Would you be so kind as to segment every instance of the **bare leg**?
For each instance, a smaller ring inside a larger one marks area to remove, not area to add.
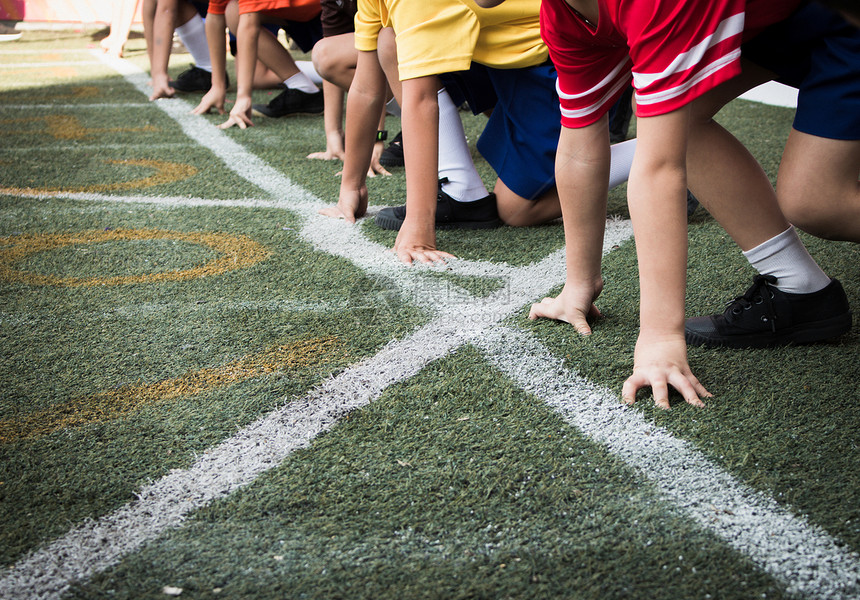
[[[275,88],[283,82],[278,76],[259,60],[258,59],[256,66],[254,76],[254,89],[268,89]]]
[[[857,178],[860,173],[860,141],[838,140],[823,138],[799,132],[793,129],[790,133],[780,166],[777,184],[777,193],[780,206],[789,221],[801,229],[821,238],[860,242],[860,183]]]
[[[284,48],[273,34],[264,28],[261,28],[258,40],[257,51],[258,61],[263,63],[267,68],[274,72],[281,83],[300,71],[288,50]],[[237,30],[239,21],[238,2],[230,2],[225,11],[225,15],[229,29],[235,34]]]
[[[355,47],[353,32],[329,37],[320,40],[314,47],[312,57],[314,66],[323,79],[332,83],[344,91],[348,91],[353,79],[358,56]]]
[[[497,199],[497,204],[500,218],[508,225],[518,227],[542,224],[562,216],[557,188],[553,187],[536,200],[530,200],[518,195],[507,187],[502,180],[498,179],[494,189]]]
[[[128,39],[133,20],[139,4],[140,0],[122,0],[112,3],[112,17],[110,30],[110,34],[100,42],[101,47],[107,54],[117,57],[122,57],[123,48]]]
[[[746,64],[743,75],[720,86],[694,102],[687,154],[687,185],[726,231],[743,250],[748,250],[785,231],[790,225],[780,210],[773,186],[757,161],[742,144],[711,118],[722,106],[743,91],[770,79],[764,70],[748,68]]]

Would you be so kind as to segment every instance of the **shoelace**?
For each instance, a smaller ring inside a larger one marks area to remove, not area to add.
[[[756,275],[752,286],[742,295],[737,297],[727,304],[727,309],[731,309],[732,314],[739,315],[745,310],[749,310],[753,304],[765,303],[765,314],[760,318],[764,322],[770,322],[771,332],[776,333],[776,315],[771,301],[773,297],[773,293],[770,289],[777,280],[776,277],[769,275]]]

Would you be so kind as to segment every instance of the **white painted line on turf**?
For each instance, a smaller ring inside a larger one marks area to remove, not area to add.
[[[767,496],[740,482],[712,462],[688,442],[675,438],[666,430],[647,422],[640,413],[620,403],[617,395],[567,370],[562,361],[527,333],[509,328],[496,328],[490,332],[484,332],[472,342],[482,350],[486,358],[526,391],[544,400],[562,415],[565,420],[592,439],[603,444],[646,477],[656,482],[659,490],[669,503],[682,509],[704,529],[714,532],[733,548],[748,556],[766,572],[785,585],[790,593],[830,600],[857,598],[860,594],[860,563],[857,555],[842,548],[821,528],[791,513]]]
[[[189,207],[201,206],[206,207],[225,206],[249,208],[270,208],[289,209],[289,204],[283,201],[263,199],[208,199],[196,197],[178,196],[153,196],[135,195],[125,196],[86,192],[48,191],[30,189],[8,188],[0,186],[0,194],[39,199],[49,199],[60,198],[87,201],[132,204],[147,204],[166,209],[178,206]]]
[[[148,150],[180,150],[186,148],[200,148],[197,144],[178,142],[154,143],[144,143],[128,144],[53,144],[49,146],[36,146],[23,148],[19,147],[11,148],[0,148],[0,152],[11,154],[19,154],[35,152],[43,152],[47,153],[60,151],[66,153],[80,151],[95,153],[107,150],[119,150],[133,148],[138,148]],[[25,135],[33,135],[31,131]]]
[[[151,105],[148,103],[69,103],[67,104],[24,104],[20,105],[6,104],[2,105],[3,110],[20,111],[45,110],[54,111],[58,109],[63,110],[86,110],[90,109],[101,110],[123,110],[131,108],[145,108]]]

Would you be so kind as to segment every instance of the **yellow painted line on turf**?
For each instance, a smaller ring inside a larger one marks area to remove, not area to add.
[[[157,160],[141,159],[130,159],[128,160],[108,160],[103,162],[110,164],[149,168],[155,171],[152,175],[134,180],[104,184],[91,184],[74,187],[66,188],[0,187],[0,194],[24,196],[51,192],[61,195],[65,193],[92,192],[105,192],[129,189],[143,188],[172,183],[191,177],[199,171],[192,165]]]
[[[79,118],[72,115],[48,115],[46,116],[21,118],[0,120],[0,125],[14,125],[34,123],[40,123],[44,126],[39,130],[27,129],[6,129],[4,133],[8,135],[31,136],[35,134],[44,134],[59,139],[72,140],[81,139],[107,133],[138,133],[143,132],[152,133],[160,131],[156,127],[149,125],[142,127],[128,127],[98,128],[84,127]]]
[[[27,414],[20,418],[0,421],[0,443],[7,443],[44,436],[56,431],[115,420],[129,415],[145,407],[184,397],[195,395],[265,375],[318,364],[333,356],[342,344],[335,337],[323,337],[277,346],[257,355],[248,356],[220,367],[203,369],[174,378],[150,384],[129,385],[113,390],[77,399]]]
[[[215,232],[185,232],[158,230],[117,230],[100,231],[102,230],[59,234],[29,234],[0,238],[0,280],[36,285],[49,285],[65,287],[88,286],[107,286],[189,280],[202,277],[218,275],[230,271],[248,267],[268,258],[271,254],[263,245],[247,237]],[[190,269],[133,275],[109,277],[63,277],[20,270],[14,264],[35,253],[48,251],[67,246],[113,242],[152,240],[173,240],[208,246],[219,253],[219,257],[202,265]]]
[[[60,99],[70,97],[78,99],[81,98],[86,98],[97,97],[101,95],[102,91],[98,86],[82,86],[73,88],[72,93],[67,95],[59,94],[53,98]]]
[[[77,77],[81,74],[78,69],[69,67],[49,67],[43,65],[39,68],[20,68],[8,71],[5,75],[8,77],[29,77],[33,76],[37,78],[45,77],[46,72],[48,77],[59,79],[69,79]],[[30,87],[32,83],[24,83],[17,86],[9,86],[12,87]],[[11,65],[4,65],[0,64],[0,69],[8,69]]]

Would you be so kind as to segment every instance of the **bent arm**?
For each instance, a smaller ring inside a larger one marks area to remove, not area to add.
[[[224,15],[210,13],[206,19],[205,30],[212,68],[211,84],[210,88],[203,97],[198,105],[192,112],[196,114],[206,114],[214,107],[219,114],[223,114],[227,88],[226,73],[226,20]]]
[[[402,81],[402,121],[404,158],[406,165],[407,199],[407,215],[405,225],[420,226],[423,232],[430,232],[435,240],[435,217],[438,181],[438,133],[439,113],[437,93],[441,85],[436,77],[421,77]]]
[[[256,65],[258,48],[258,40],[261,29],[261,18],[259,13],[251,12],[240,14],[239,23],[236,34],[237,40],[236,72],[237,78],[237,102],[240,97],[250,99],[253,87],[253,78]]]
[[[407,189],[406,216],[395,242],[395,250],[400,261],[410,265],[415,260],[426,263],[442,261],[453,256],[436,248],[435,224],[438,184],[439,110],[437,92],[442,87],[436,76],[425,76],[401,81],[403,147],[406,170]]]
[[[687,255],[687,225],[685,205],[686,191],[686,154],[689,108],[683,108],[664,115],[642,118],[637,123],[638,145],[631,169],[628,187],[628,202],[633,223],[639,263],[641,294],[640,325],[643,335],[683,335]]]
[[[341,191],[358,189],[364,186],[368,169],[370,165],[374,142],[380,114],[385,101],[386,79],[378,60],[377,51],[359,51],[355,74],[347,96],[344,166],[341,185]]]
[[[224,15],[216,14],[209,14],[206,19],[205,26],[205,30],[212,68],[212,88],[220,90],[225,93],[227,88],[226,77],[226,19]]]
[[[587,335],[592,332],[586,317],[597,317],[601,314],[594,304],[603,287],[601,272],[602,249],[605,226],[610,164],[610,149],[607,117],[603,117],[600,121],[582,128],[562,128],[556,158],[556,180],[564,225],[567,274],[563,291],[556,298],[547,298],[531,307],[529,318],[545,317],[570,323],[581,334]]]
[[[628,184],[628,200],[636,242],[640,284],[640,330],[634,355],[634,372],[623,385],[622,396],[629,403],[635,402],[637,389],[650,386],[657,407],[669,409],[668,388],[673,386],[689,404],[704,406],[699,398],[711,395],[692,373],[688,363],[684,333],[684,318],[688,240],[685,203],[686,191],[686,152],[691,108],[687,106],[667,114],[639,119],[637,123],[638,144]]]
[[[153,22],[151,68],[153,77],[160,75],[166,75],[170,53],[172,47],[175,24],[178,7],[178,0],[159,0],[156,5]]]
[[[608,121],[605,117],[596,123],[580,129],[562,128],[556,160],[556,177],[565,231],[567,274],[566,283],[575,286],[589,286],[599,279],[605,226],[610,164],[611,159],[608,126]]]

